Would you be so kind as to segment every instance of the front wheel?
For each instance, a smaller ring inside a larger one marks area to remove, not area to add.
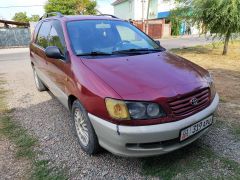
[[[87,154],[91,155],[96,153],[99,149],[99,145],[96,133],[95,132],[89,119],[87,112],[78,100],[76,100],[73,102],[72,109],[72,116],[75,127],[75,131],[78,138],[79,143],[81,147]]]

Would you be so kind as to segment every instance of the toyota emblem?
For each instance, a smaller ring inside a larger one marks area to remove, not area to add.
[[[195,106],[198,105],[198,99],[195,97],[190,100],[191,105]]]

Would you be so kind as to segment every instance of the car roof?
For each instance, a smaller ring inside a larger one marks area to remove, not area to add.
[[[41,20],[46,20],[57,19],[61,21],[68,21],[83,20],[116,20],[123,21],[123,20],[113,17],[105,15],[100,16],[102,15],[65,15],[63,16],[53,16],[46,18],[45,18]]]

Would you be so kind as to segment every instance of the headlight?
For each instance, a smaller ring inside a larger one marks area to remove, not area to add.
[[[137,102],[135,103],[127,103],[128,109],[130,116],[134,119],[140,119],[145,116],[146,112],[146,107],[143,103]]]
[[[211,74],[210,73],[206,76],[205,77],[206,80],[210,87],[211,85],[212,87],[213,82],[213,78]]]
[[[166,116],[166,114],[162,108],[161,107],[161,106],[155,103],[143,102],[125,101],[110,99],[111,98],[106,98],[106,106],[110,116],[113,118],[117,119],[121,119],[125,120],[134,119],[138,120],[143,119],[150,119],[162,117]]]
[[[214,81],[212,75],[210,73],[206,76],[205,77],[205,78],[209,86],[211,93],[210,91],[211,95],[211,99],[212,101],[215,96],[216,92],[216,91],[213,81]]]
[[[160,110],[158,105],[153,103],[151,105],[150,103],[147,107],[147,114],[151,117],[157,117],[159,114]]]

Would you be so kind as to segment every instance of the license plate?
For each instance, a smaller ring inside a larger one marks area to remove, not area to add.
[[[213,117],[211,116],[207,118],[198,122],[199,123],[194,124],[189,127],[186,128],[181,131],[180,136],[180,141],[181,141],[185,140],[191,136],[192,136],[197,133],[211,125],[213,121]]]

